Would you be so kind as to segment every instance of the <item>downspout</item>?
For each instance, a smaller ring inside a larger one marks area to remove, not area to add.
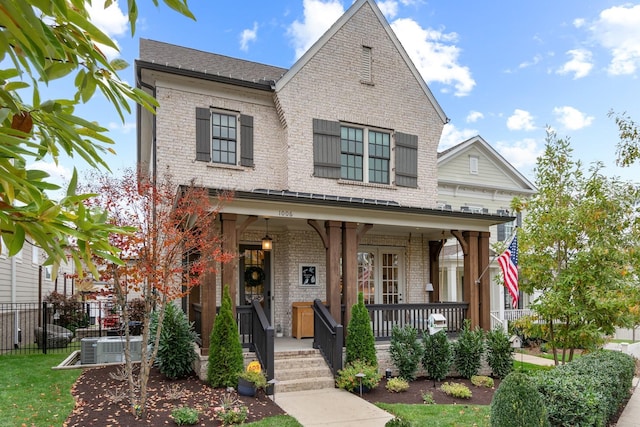
[[[156,136],[156,115],[154,111],[152,119],[152,181],[155,189],[157,181],[157,159]],[[138,67],[136,71],[136,82],[138,86],[151,90],[153,98],[156,99],[156,87],[144,82],[141,75],[141,67]],[[141,111],[142,107],[138,103],[136,111],[137,115],[137,123],[140,123],[141,117]],[[140,128],[138,125],[137,132],[137,138],[140,142],[141,134]],[[139,162],[142,159],[138,159]]]
[[[16,263],[15,256],[12,256],[10,266],[11,264],[11,272],[10,276],[11,286],[11,302],[14,309],[14,347],[15,349],[19,348],[20,335],[19,320],[19,311],[17,307],[17,292],[16,269]]]

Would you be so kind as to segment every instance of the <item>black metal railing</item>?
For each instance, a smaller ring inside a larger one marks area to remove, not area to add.
[[[314,338],[313,347],[319,349],[335,376],[339,370],[342,369],[344,335],[343,326],[337,323],[321,300],[317,299],[313,303],[314,319]]]
[[[456,333],[461,329],[468,310],[468,303],[460,302],[440,302],[438,303],[412,304],[372,304],[366,305],[370,315],[374,335],[375,339],[381,341],[390,340],[393,327],[396,325],[402,327],[406,325],[410,325],[417,329],[421,335],[428,327],[428,319],[431,314],[440,314],[445,317],[447,324],[446,332],[451,334]]]
[[[194,330],[197,334],[196,341],[199,346],[202,346],[202,305],[199,303],[192,303],[191,306],[192,306],[193,320]]]
[[[273,380],[275,374],[274,361],[274,328],[269,322],[262,306],[257,300],[253,300],[251,305],[252,331],[252,343],[251,350],[255,352],[256,356],[260,362],[267,376],[267,381]],[[267,389],[267,394],[273,394],[273,388],[271,384]]]
[[[66,300],[61,302],[25,303],[0,303],[0,353],[27,353],[68,352],[81,349],[81,339],[89,337],[97,337],[122,334],[124,331],[121,316],[115,305],[109,301],[92,300],[84,301],[72,301]]]

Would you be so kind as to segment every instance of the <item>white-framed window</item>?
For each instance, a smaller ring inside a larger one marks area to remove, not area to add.
[[[39,255],[40,255],[38,246],[33,245],[32,248],[32,264],[38,265],[40,264],[40,260]]]
[[[211,113],[212,157],[212,163],[230,164],[234,165],[237,163],[238,149],[238,115],[214,111]]]
[[[52,280],[52,266],[45,266],[44,269],[44,278],[49,281]]]
[[[374,247],[365,247],[359,249],[358,256],[358,291],[363,293],[365,304],[397,304],[402,302],[404,286],[404,269],[403,252],[396,248]]]
[[[477,175],[479,172],[479,160],[478,156],[471,155],[470,157],[469,155],[469,170],[470,174]]]
[[[383,131],[364,127],[346,126],[342,125],[340,129],[341,133],[341,179],[383,184],[390,184],[391,144],[391,133]]]

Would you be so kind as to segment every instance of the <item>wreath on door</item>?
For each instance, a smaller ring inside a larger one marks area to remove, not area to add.
[[[245,279],[246,285],[251,287],[256,286],[262,285],[265,279],[265,274],[263,269],[257,266],[253,266],[246,268],[244,277]]]

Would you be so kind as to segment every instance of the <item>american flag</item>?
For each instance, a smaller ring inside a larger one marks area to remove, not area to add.
[[[517,234],[511,242],[508,247],[497,259],[498,262],[502,270],[505,286],[507,287],[508,291],[512,298],[512,304],[513,308],[518,308],[518,298],[519,294],[518,287],[518,251]]]

